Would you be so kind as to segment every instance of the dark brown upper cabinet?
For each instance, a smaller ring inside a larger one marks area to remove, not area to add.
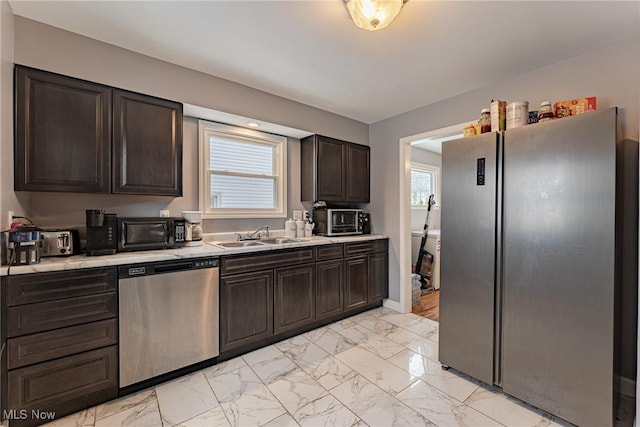
[[[370,147],[319,135],[312,135],[301,140],[301,200],[309,202],[320,200],[332,203],[370,203]]]
[[[111,145],[111,89],[106,86],[46,72],[17,66],[15,74],[15,101],[16,105],[15,130],[15,191],[53,191],[110,193]]]
[[[15,65],[15,174],[14,187],[16,191],[37,191],[138,194],[176,196],[182,195],[182,104],[44,71]]]
[[[350,143],[346,145],[346,169],[347,173],[346,188],[346,198],[349,203],[369,203],[370,199],[370,147]]]
[[[182,104],[122,90],[113,90],[113,115],[114,119],[113,138],[113,156],[112,189],[113,193],[171,195],[182,196]]]

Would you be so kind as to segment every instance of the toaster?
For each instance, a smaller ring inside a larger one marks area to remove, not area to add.
[[[69,256],[80,253],[79,236],[78,230],[68,229],[61,229],[59,230],[43,230],[41,233],[40,257]]]

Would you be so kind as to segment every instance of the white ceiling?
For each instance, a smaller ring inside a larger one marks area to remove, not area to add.
[[[373,33],[359,29],[351,21],[342,0],[253,1],[45,1],[9,0],[15,14],[258,89],[367,123],[371,123],[536,69],[640,33],[640,3],[636,0],[620,2],[604,1],[440,1],[410,0],[388,28]]]

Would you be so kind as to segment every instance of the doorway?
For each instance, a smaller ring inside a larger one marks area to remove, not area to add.
[[[401,204],[400,209],[401,227],[400,252],[401,280],[404,285],[401,291],[401,302],[406,312],[411,312],[435,321],[439,320],[439,291],[440,287],[439,274],[440,221],[441,155],[442,142],[462,137],[462,129],[468,122],[435,130],[400,139],[400,153],[401,171],[400,184]],[[430,194],[435,194],[435,204],[429,213],[427,201]],[[424,250],[420,271],[416,271],[418,256],[421,246]],[[428,229],[427,237],[423,239],[425,225]]]

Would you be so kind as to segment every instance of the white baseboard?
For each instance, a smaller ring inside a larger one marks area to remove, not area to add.
[[[625,377],[617,376],[615,378],[615,390],[621,394],[630,397],[636,397],[636,382],[633,380]]]
[[[383,304],[383,306],[398,312],[403,313],[402,307],[400,303],[389,299],[384,299]]]

